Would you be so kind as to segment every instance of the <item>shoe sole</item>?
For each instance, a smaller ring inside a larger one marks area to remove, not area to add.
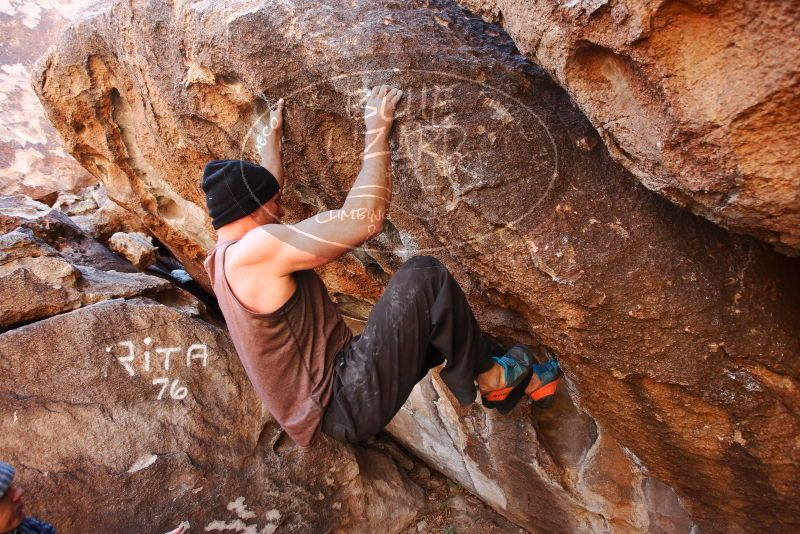
[[[516,385],[490,392],[486,395],[481,394],[482,400],[482,405],[487,408],[495,409],[502,414],[506,414],[511,411],[525,394],[525,390],[533,375],[532,369],[528,370]],[[497,396],[510,389],[510,391],[504,399],[498,400],[492,400],[488,397]]]
[[[551,407],[554,401],[556,390],[561,379],[560,375],[559,377],[532,392],[529,396],[537,407],[542,408],[547,408]]]

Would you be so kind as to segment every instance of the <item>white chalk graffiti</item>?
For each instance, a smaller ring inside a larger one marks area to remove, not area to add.
[[[183,349],[179,347],[154,347],[150,350],[152,340],[149,336],[142,340],[146,348],[141,356],[140,373],[149,373],[153,371],[162,371],[167,372],[175,368],[175,360],[182,360]],[[183,400],[188,394],[188,388],[181,385],[178,379],[171,379],[165,376],[160,376],[152,379],[152,384],[161,386],[156,398],[158,400],[170,399],[177,400]],[[204,368],[208,366],[208,349],[206,345],[201,343],[196,343],[189,346],[185,352],[185,367],[190,368],[200,366]],[[135,363],[137,359],[135,344],[129,340],[117,342],[116,346],[127,349],[126,354],[115,357],[131,377],[136,376],[137,370]],[[114,346],[106,346],[106,352],[111,353]]]
[[[188,392],[187,387],[179,387],[177,378],[172,383],[169,394],[172,399],[181,400],[187,396]],[[163,377],[161,378],[157,378],[153,380],[153,385],[162,384],[162,387],[157,396],[157,400],[161,400],[164,398],[164,394],[169,384],[169,378]]]
[[[231,521],[217,520],[212,521],[203,529],[206,531],[233,531],[244,534],[272,534],[277,531],[281,518],[281,512],[277,509],[268,510],[265,515],[266,522],[262,528],[259,528],[258,514],[245,504],[245,497],[241,496],[227,504],[227,509],[235,513],[239,517]]]

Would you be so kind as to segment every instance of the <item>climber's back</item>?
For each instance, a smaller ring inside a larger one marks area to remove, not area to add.
[[[226,250],[241,240],[231,240],[217,244],[205,260],[204,264],[236,350],[250,380],[269,412],[295,442],[302,447],[310,446],[320,426],[321,419],[330,397],[333,373],[332,366],[335,355],[351,340],[352,335],[331,299],[323,282],[313,270],[299,270],[288,276],[293,280],[294,292],[277,308],[266,313],[253,310],[241,302],[232,289],[231,278],[226,273]],[[265,295],[270,293],[269,284],[264,284],[258,294]]]

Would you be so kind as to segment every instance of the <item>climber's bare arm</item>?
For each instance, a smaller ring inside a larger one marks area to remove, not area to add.
[[[334,260],[381,232],[392,194],[389,147],[389,134],[393,121],[395,105],[402,95],[401,91],[385,85],[374,87],[366,103],[365,118],[367,129],[361,169],[341,209],[326,211],[292,225],[284,224],[268,224],[261,227],[264,231],[248,233],[241,241],[248,240],[245,249],[254,252],[247,255],[250,262],[268,265],[273,275],[282,276],[298,270],[315,268]]]
[[[282,97],[270,112],[266,114],[256,123],[255,128],[254,136],[261,160],[261,165],[274,175],[282,190],[284,182],[284,177],[282,157],[283,113],[284,100]]]

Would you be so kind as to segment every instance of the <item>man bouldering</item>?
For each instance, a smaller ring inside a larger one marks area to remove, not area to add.
[[[399,410],[415,386],[431,369],[444,363],[440,377],[463,406],[475,401],[477,383],[484,406],[506,413],[526,394],[540,407],[551,404],[562,371],[549,349],[541,348],[548,361],[537,363],[532,348],[518,343],[506,350],[481,331],[463,292],[447,267],[431,256],[413,256],[398,269],[370,313],[362,333],[354,336],[343,320],[320,277],[312,270],[336,259],[382,231],[392,194],[389,136],[402,91],[384,84],[371,89],[365,104],[365,147],[360,171],[341,208],[323,212],[294,224],[281,224],[284,177],[282,160],[283,98],[258,126],[261,166],[244,160],[212,160],[204,169],[202,185],[218,241],[204,263],[236,349],[251,382],[271,415],[300,448],[310,448],[320,431],[344,443],[361,443],[382,430]]]

